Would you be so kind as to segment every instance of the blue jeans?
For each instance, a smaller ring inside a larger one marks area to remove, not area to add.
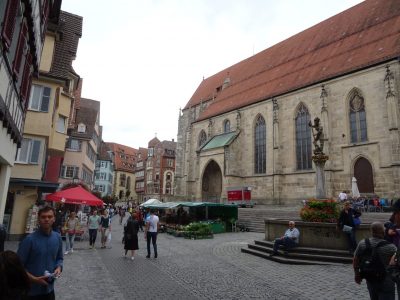
[[[346,235],[348,240],[348,244],[349,250],[350,252],[354,252],[357,247],[357,244],[355,236],[355,229],[353,226],[353,229],[349,232],[345,232]]]
[[[275,254],[278,250],[280,245],[282,245],[284,246],[286,250],[288,250],[295,247],[296,245],[295,241],[292,239],[288,237],[283,237],[285,238],[279,238],[275,239],[274,245],[273,247],[273,251]]]
[[[157,256],[157,246],[156,242],[157,238],[157,232],[147,232],[147,252],[149,257],[151,253],[150,248],[150,239],[151,241],[152,242],[155,256]]]
[[[75,238],[75,234],[69,234],[67,231],[66,236],[66,251],[71,251],[69,250],[73,249],[74,242]]]

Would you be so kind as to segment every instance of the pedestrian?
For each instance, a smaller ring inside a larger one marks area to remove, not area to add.
[[[119,222],[121,226],[123,221],[123,220],[125,216],[125,209],[124,207],[120,207],[119,212],[120,219]]]
[[[136,216],[137,216],[137,220],[139,225],[139,227],[142,232],[144,231],[143,226],[143,214],[141,209],[140,208],[139,206],[138,209]]]
[[[152,242],[153,246],[154,254],[154,258],[157,258],[158,254],[157,247],[157,235],[159,227],[159,220],[158,216],[154,214],[154,210],[152,208],[150,211],[150,215],[147,217],[144,235],[147,242],[147,254],[146,258],[150,258],[151,253],[150,248],[150,241]]]
[[[395,286],[390,276],[386,275],[387,268],[392,257],[396,251],[396,246],[384,240],[384,225],[380,222],[373,222],[370,227],[372,238],[363,239],[358,245],[354,254],[353,265],[355,277],[355,282],[359,285],[364,277],[367,283],[367,287],[370,295],[370,299],[375,300],[383,299],[388,300],[395,300]],[[369,253],[373,253],[369,256],[369,261],[366,261],[366,257]],[[368,270],[369,267],[373,270]]]
[[[66,255],[70,252],[73,253],[73,247],[76,234],[76,231],[79,230],[79,220],[76,216],[76,212],[71,212],[69,216],[64,225],[64,229],[66,237],[66,250],[64,254]]]
[[[28,235],[20,244],[17,253],[26,271],[31,283],[31,287],[28,293],[29,299],[51,300],[55,299],[54,286],[54,279],[59,277],[62,271],[63,263],[63,253],[62,240],[60,234],[52,230],[52,226],[55,220],[55,212],[52,207],[46,206],[39,210],[38,215],[38,222],[39,226],[38,230]]]
[[[295,222],[293,221],[289,221],[289,228],[287,229],[282,237],[275,239],[273,247],[273,252],[269,255],[271,256],[278,255],[278,250],[281,245],[283,245],[285,250],[284,254],[285,253],[286,255],[288,250],[297,246],[299,242],[299,238],[300,234],[299,230],[295,227]]]
[[[400,246],[400,213],[398,205],[399,203],[395,204],[397,205],[393,205],[393,212],[389,220],[389,221],[384,224],[385,230],[385,239],[391,243],[393,243],[399,250]],[[398,297],[399,300],[400,298],[400,281],[396,280],[395,283],[397,291]]]
[[[56,211],[56,215],[54,224],[53,225],[53,230],[59,233],[61,233],[62,221],[63,215],[61,210],[60,209]]]
[[[347,200],[347,195],[346,191],[342,191],[341,194],[340,192],[338,197],[340,202],[343,202]]]
[[[97,214],[97,210],[93,210],[93,212],[91,216],[88,219],[89,238],[90,248],[93,249],[95,248],[95,243],[97,236],[97,231],[99,230],[100,218]]]
[[[17,254],[14,252],[8,250],[0,253],[0,289],[1,293],[0,295],[0,299],[5,300],[18,300],[27,299],[27,295],[30,289],[30,283],[29,278]]]
[[[127,222],[124,228],[124,241],[125,257],[127,256],[128,250],[131,250],[131,260],[134,260],[135,250],[139,250],[138,242],[138,238],[139,224],[137,220],[137,216],[136,213],[132,213]]]
[[[355,217],[359,215],[356,211],[352,209],[349,201],[344,202],[344,207],[341,211],[337,222],[337,230],[342,230],[346,235],[348,242],[348,246],[349,252],[352,256],[357,246],[356,237],[355,239],[356,231],[356,227],[354,221],[354,217]]]
[[[107,209],[104,209],[100,221],[101,242],[101,248],[106,248],[107,236],[107,234],[109,234],[111,230],[111,224]]]
[[[7,233],[6,232],[5,226],[2,224],[0,224],[0,252],[4,251],[4,246],[6,238]]]

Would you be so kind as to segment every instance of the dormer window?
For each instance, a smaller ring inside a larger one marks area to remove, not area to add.
[[[86,125],[82,123],[79,123],[78,126],[78,130],[77,128],[78,133],[85,133],[86,131]]]

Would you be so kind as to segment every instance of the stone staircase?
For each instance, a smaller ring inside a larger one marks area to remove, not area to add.
[[[252,208],[238,208],[238,219],[237,223],[240,227],[241,225],[253,232],[258,232],[262,233],[266,231],[265,230],[264,220],[269,218],[273,218],[285,220],[292,220],[296,221],[300,220],[299,213],[302,206],[291,206],[293,207],[285,206],[257,206],[257,205]],[[374,221],[380,221],[384,223],[389,220],[391,213],[389,212],[363,212],[361,217],[362,223],[370,223]]]
[[[279,250],[279,255],[274,256],[270,256],[273,250],[273,242],[257,240],[252,244],[248,244],[248,248],[242,248],[241,252],[250,254],[267,259],[286,264],[307,265],[327,265],[348,264],[352,264],[352,257],[346,250],[338,250],[303,247],[297,247],[290,250],[286,256],[282,250]]]

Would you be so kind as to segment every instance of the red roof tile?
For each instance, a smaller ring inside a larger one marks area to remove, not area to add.
[[[135,167],[135,158],[138,150],[127,146],[115,143],[111,143],[107,142],[107,146],[114,152],[114,158],[115,170],[118,171],[123,171],[127,172],[134,173]]]
[[[400,56],[400,0],[367,0],[300,33],[228,68],[202,81],[185,108],[185,110],[206,100],[214,99],[210,105],[199,115],[198,121],[243,107],[256,102],[280,95],[348,73],[381,63]],[[217,90],[228,76],[231,82],[227,88]]]

